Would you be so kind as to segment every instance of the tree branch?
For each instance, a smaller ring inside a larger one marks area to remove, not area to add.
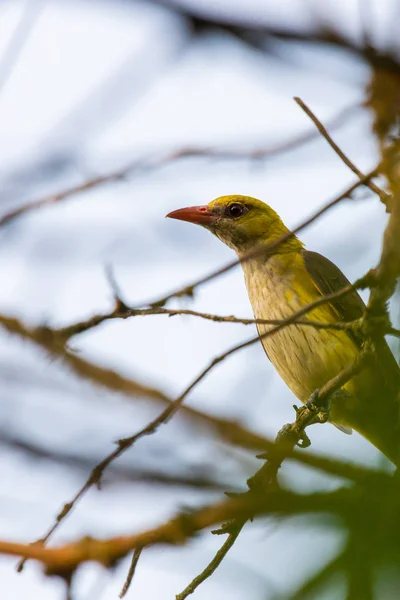
[[[313,122],[316,126],[318,131],[341,159],[351,170],[354,173],[362,180],[365,176],[354,164],[333,140],[324,126],[321,122],[306,104],[299,97],[295,97],[294,100],[302,109]],[[391,196],[378,186],[371,180],[369,180],[364,184],[379,196],[382,202],[388,209]]]
[[[305,514],[323,512],[341,506],[347,494],[342,491],[327,494],[319,493],[309,495],[297,494],[281,490],[262,498],[257,498],[249,496],[229,499],[220,503],[187,513],[182,513],[163,524],[150,530],[137,534],[106,539],[95,539],[86,537],[79,541],[57,547],[47,548],[40,543],[28,544],[4,541],[0,541],[0,554],[4,554],[38,560],[46,566],[49,574],[63,574],[68,571],[72,571],[83,562],[94,561],[109,567],[135,549],[162,544],[181,545],[196,532],[230,519],[246,517],[250,514],[292,514],[296,513]]]
[[[171,150],[167,153],[155,152],[153,158],[144,158],[138,159],[112,172],[89,179],[80,184],[72,186],[54,194],[47,195],[23,204],[0,217],[0,228],[26,214],[48,206],[56,204],[82,193],[96,188],[105,184],[125,180],[136,172],[141,174],[160,168],[168,164],[185,158],[198,157],[231,160],[243,160],[248,159],[253,160],[271,157],[295,148],[316,137],[314,131],[309,131],[287,142],[280,143],[273,147],[265,147],[242,151],[235,149],[188,147],[176,150]],[[351,115],[359,105],[347,107],[330,122],[330,127],[336,127]]]
[[[237,526],[235,530],[229,533],[225,541],[214,557],[204,570],[197,576],[190,583],[182,592],[176,595],[176,600],[185,600],[190,595],[207,579],[212,576],[236,541],[245,523],[243,520]]]
[[[185,316],[192,316],[219,323],[230,323],[248,325],[258,324],[271,325],[278,325],[283,324],[283,321],[278,319],[267,319],[239,318],[232,315],[228,316],[224,316],[201,312],[188,309],[169,309],[161,307],[153,307],[141,309],[132,308],[127,306],[122,307],[118,304],[114,310],[103,314],[95,315],[86,320],[80,321],[64,327],[53,329],[62,338],[67,341],[72,337],[96,327],[105,321],[116,319],[125,319],[138,316],[165,315],[172,317],[180,315]],[[309,326],[319,329],[344,330],[351,329],[358,325],[358,320],[345,322],[327,323],[311,320],[299,320],[294,323],[297,326]],[[400,330],[389,326],[385,331],[385,335],[391,335],[395,337],[400,337]]]
[[[140,548],[135,548],[132,558],[129,570],[127,575],[126,580],[120,593],[119,596],[122,600],[125,596],[128,591],[134,576],[138,562],[140,558],[142,552],[142,548],[138,547]]]

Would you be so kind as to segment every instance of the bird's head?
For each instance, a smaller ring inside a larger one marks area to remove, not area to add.
[[[270,206],[259,200],[248,196],[235,195],[222,196],[203,206],[195,206],[179,209],[169,213],[167,217],[181,220],[200,225],[208,229],[227,245],[240,255],[261,244],[267,244],[277,239],[288,231],[279,216]],[[287,251],[302,246],[301,242],[292,236],[286,243],[279,246],[279,251]]]

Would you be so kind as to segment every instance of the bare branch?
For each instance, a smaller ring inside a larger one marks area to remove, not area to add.
[[[276,513],[289,514],[305,514],[331,511],[344,502],[346,495],[341,490],[326,494],[320,493],[312,494],[312,503],[309,496],[280,490],[263,498],[249,496],[229,499],[217,504],[187,513],[180,514],[156,528],[137,534],[106,539],[94,539],[86,537],[79,541],[57,547],[47,548],[40,543],[28,544],[4,541],[0,541],[0,554],[4,554],[37,560],[46,565],[48,573],[57,574],[72,571],[80,564],[87,561],[95,561],[109,567],[134,549],[161,544],[181,545],[196,532],[230,519],[246,517],[250,514],[272,514]]]
[[[234,532],[229,533],[223,545],[217,552],[212,560],[202,572],[197,576],[193,580],[182,592],[176,595],[176,600],[185,600],[190,595],[207,579],[213,574],[234,544],[238,537],[245,523],[242,519],[241,526],[237,526]]]
[[[354,164],[333,140],[324,126],[321,122],[306,104],[299,97],[295,97],[294,100],[303,110],[316,126],[318,131],[338,155],[345,164],[361,179],[365,177],[365,176]],[[388,202],[390,201],[390,195],[378,186],[371,180],[365,181],[365,185],[378,195],[385,206],[388,206]]]
[[[137,565],[142,552],[142,548],[136,548],[133,554],[130,567],[128,573],[126,580],[122,589],[119,595],[120,598],[124,598],[130,587],[132,580],[134,576]]]
[[[118,319],[124,319],[138,316],[161,315],[168,315],[170,318],[178,315],[188,316],[192,316],[219,323],[233,323],[247,325],[259,324],[274,325],[282,324],[282,320],[277,320],[238,318],[232,315],[228,316],[224,316],[201,312],[188,309],[169,309],[161,307],[153,307],[141,309],[130,308],[130,307],[121,308],[118,305],[113,311],[103,314],[95,315],[86,320],[75,323],[55,330],[63,339],[67,340],[76,335],[92,329],[107,320]],[[351,328],[355,322],[328,324],[316,321],[302,320],[297,320],[296,325],[312,326],[316,328],[333,329],[341,330]]]
[[[70,187],[60,192],[25,203],[15,209],[9,211],[0,218],[0,227],[5,226],[19,217],[28,213],[50,205],[56,204],[78,194],[92,189],[106,183],[118,181],[124,179],[129,169],[125,168],[106,175],[99,176],[88,180],[81,184],[76,186]]]
[[[153,158],[144,158],[138,159],[112,172],[89,179],[78,185],[67,188],[55,194],[51,194],[23,204],[0,217],[0,228],[28,213],[63,201],[81,193],[94,189],[105,184],[125,180],[136,172],[140,174],[151,171],[184,158],[197,157],[232,160],[259,159],[271,157],[296,147],[314,138],[316,133],[310,131],[287,142],[281,143],[273,147],[261,148],[242,151],[235,149],[204,148],[188,147],[163,153],[155,153]],[[330,126],[335,127],[339,125],[352,114],[358,105],[346,108],[331,121]]]
[[[121,308],[119,304],[114,310],[104,314],[95,315],[86,320],[81,321],[61,328],[54,329],[54,331],[67,341],[74,336],[96,327],[100,324],[107,320],[118,319],[124,319],[138,316],[161,315],[166,315],[172,317],[179,315],[188,316],[192,316],[220,323],[230,323],[248,325],[258,324],[271,325],[278,325],[283,324],[282,320],[238,318],[232,315],[228,316],[224,316],[201,312],[188,309],[169,309],[161,307],[153,307],[141,309],[130,308],[126,306]],[[317,329],[347,330],[356,327],[359,321],[326,323],[310,320],[299,320],[294,323],[297,326],[311,326]],[[388,327],[384,334],[400,337],[400,331],[392,327]]]

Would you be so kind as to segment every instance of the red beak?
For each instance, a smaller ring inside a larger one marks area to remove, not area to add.
[[[216,215],[209,211],[207,206],[193,206],[176,210],[171,212],[166,215],[166,217],[186,221],[195,224],[202,225],[206,225],[212,223],[215,218],[216,220]]]

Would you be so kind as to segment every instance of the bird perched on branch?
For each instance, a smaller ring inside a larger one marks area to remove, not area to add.
[[[219,197],[206,206],[187,207],[171,212],[166,216],[203,226],[236,252],[241,263],[250,300],[255,318],[261,320],[284,320],[309,303],[348,286],[349,282],[337,266],[320,254],[306,250],[302,242],[288,230],[278,215],[270,206],[252,197],[232,195]],[[272,325],[256,324],[265,351],[278,373],[301,402],[306,403],[315,392],[353,362],[362,350],[365,339],[358,329],[326,329],[294,324],[289,324],[270,336],[264,336]],[[362,370],[350,379],[331,402],[330,421],[349,434],[353,428],[364,436],[394,462],[398,463],[400,439],[398,395],[400,388],[400,370],[383,337],[375,343],[373,357]],[[345,323],[360,319],[365,311],[365,306],[358,292],[354,290],[344,296],[316,307],[302,318],[326,324]]]

